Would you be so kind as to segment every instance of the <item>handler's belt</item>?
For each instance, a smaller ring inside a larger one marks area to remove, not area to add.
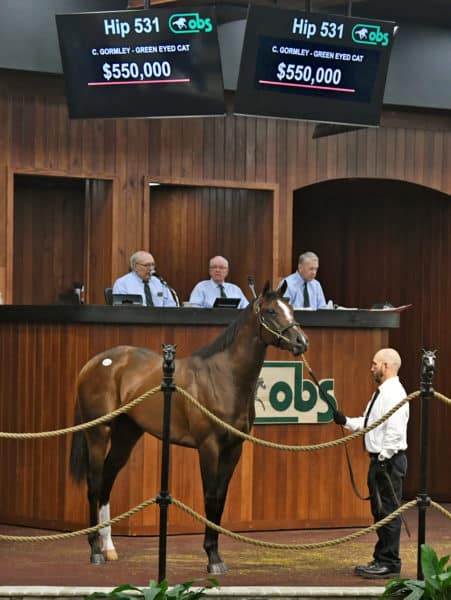
[[[378,459],[379,453],[368,453],[371,459],[373,460]],[[402,455],[406,453],[406,451],[404,450],[399,450],[399,451],[392,456],[392,457],[398,455]],[[388,458],[387,460],[389,460]]]

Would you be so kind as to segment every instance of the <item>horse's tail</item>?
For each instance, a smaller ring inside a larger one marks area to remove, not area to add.
[[[88,467],[89,459],[86,438],[83,431],[77,431],[72,434],[72,439],[70,459],[70,470],[72,478],[75,482],[79,483],[87,478]],[[78,404],[77,402],[74,421],[76,426],[82,422]]]

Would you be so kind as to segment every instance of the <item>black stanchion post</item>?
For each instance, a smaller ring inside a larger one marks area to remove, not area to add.
[[[161,385],[161,389],[164,394],[163,428],[162,435],[162,452],[160,493],[157,497],[157,502],[160,508],[159,549],[159,558],[158,581],[160,582],[166,578],[166,560],[167,538],[167,521],[168,507],[172,500],[168,488],[169,484],[170,434],[171,404],[172,393],[175,389],[173,378],[175,367],[174,361],[175,357],[176,346],[169,344],[163,344],[163,381]]]
[[[420,430],[420,475],[419,490],[417,498],[418,512],[418,532],[417,555],[417,577],[420,581],[424,579],[421,564],[421,545],[425,543],[426,523],[426,511],[428,506],[430,506],[430,499],[427,493],[427,473],[428,451],[429,408],[429,402],[433,395],[434,391],[432,386],[432,382],[435,370],[435,351],[431,351],[423,350],[420,393],[421,403]]]

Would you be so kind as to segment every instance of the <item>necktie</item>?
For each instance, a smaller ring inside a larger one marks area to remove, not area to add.
[[[368,423],[369,416],[376,400],[380,392],[379,387],[374,393],[372,398],[365,416],[364,423],[364,428],[366,428]],[[365,441],[364,439],[365,435],[363,438],[363,445],[365,450],[366,450]]]
[[[227,296],[225,292],[224,287],[222,284],[219,284],[218,286],[220,290],[220,297],[223,298],[227,298]]]
[[[310,307],[310,301],[308,289],[307,284],[307,282],[305,282],[304,285],[303,297],[304,301],[304,308]]]
[[[146,281],[144,281],[144,289],[146,301],[146,305],[149,306],[154,306],[150,289],[149,283]]]

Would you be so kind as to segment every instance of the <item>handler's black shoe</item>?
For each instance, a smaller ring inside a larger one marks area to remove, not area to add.
[[[395,577],[399,577],[400,573],[399,571],[395,571],[391,567],[376,562],[360,569],[355,573],[359,576],[368,579],[386,579]]]
[[[376,561],[374,560],[372,561],[366,565],[357,565],[354,569],[354,574],[358,575],[360,571],[367,569],[369,567],[371,567],[376,564]]]

